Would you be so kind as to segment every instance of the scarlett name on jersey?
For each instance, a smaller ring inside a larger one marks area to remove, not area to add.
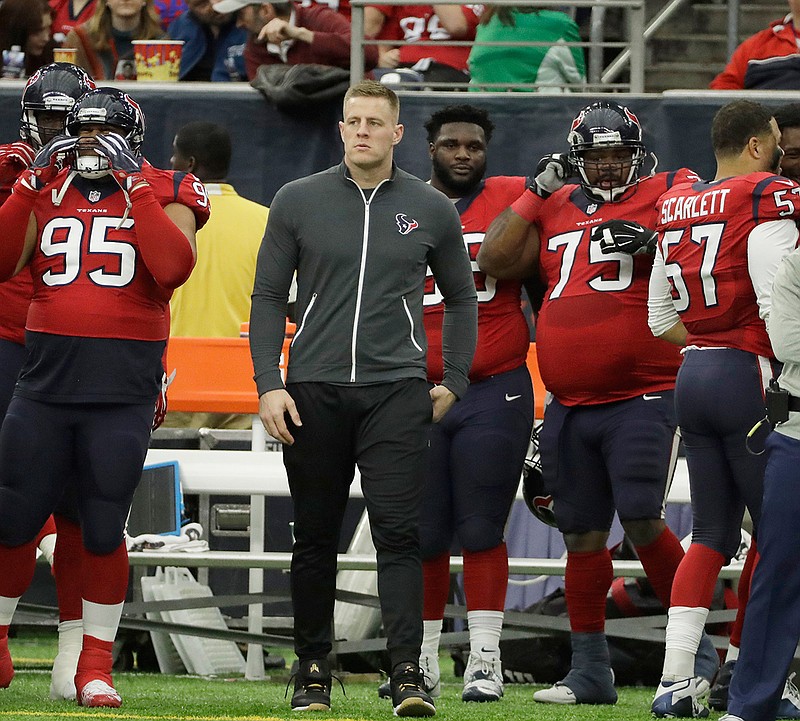
[[[693,219],[711,215],[721,214],[725,212],[725,204],[730,188],[715,188],[698,195],[694,194],[688,196],[678,195],[662,200],[660,222],[663,226],[674,221]]]

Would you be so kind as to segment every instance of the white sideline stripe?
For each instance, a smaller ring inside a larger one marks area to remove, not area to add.
[[[178,461],[182,488],[185,493],[196,494],[263,495],[269,496],[289,497],[289,490],[281,453],[223,450],[150,449],[147,454],[146,465]],[[685,458],[679,458],[667,500],[668,502],[687,503],[690,501],[688,475]],[[363,497],[358,469],[349,494],[354,497]],[[521,489],[517,489],[517,498],[522,499]]]
[[[227,567],[243,567],[273,569],[281,569],[290,568],[291,552],[268,552],[256,553],[237,551],[209,551],[200,553],[182,552],[163,553],[159,552],[129,552],[130,565],[142,566]],[[509,573],[513,575],[563,575],[567,559],[525,558],[509,558]],[[339,554],[337,560],[338,570],[376,570],[376,560],[374,555],[364,554]],[[645,573],[639,561],[613,561],[614,576],[645,577]],[[720,578],[739,578],[743,564],[735,561],[720,571]],[[450,572],[461,572],[463,568],[463,557],[453,556],[450,563]]]

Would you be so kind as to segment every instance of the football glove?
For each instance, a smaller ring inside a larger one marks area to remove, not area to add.
[[[606,254],[620,252],[632,255],[637,255],[641,254],[654,255],[658,238],[657,232],[633,221],[621,220],[610,220],[599,225],[594,228],[591,235],[591,241],[600,243],[602,253]]]
[[[58,136],[46,144],[35,156],[29,169],[21,174],[14,187],[30,191],[37,192],[54,179],[63,166],[63,159],[66,154],[74,150],[78,142],[78,137]]]
[[[534,180],[529,187],[536,194],[545,199],[562,187],[571,173],[567,154],[549,154],[539,160],[534,175]]]
[[[33,162],[36,154],[32,147],[23,141],[16,142],[0,146],[0,166],[4,171],[7,167],[12,173],[15,178],[20,171],[28,168]],[[4,172],[0,169],[0,173]]]
[[[123,137],[115,133],[110,133],[103,135],[97,135],[95,139],[98,145],[96,151],[108,159],[112,174],[119,184],[130,193],[139,188],[149,185],[141,172],[142,160],[133,153]]]
[[[157,398],[155,407],[151,430],[155,430],[163,424],[168,408],[167,391],[169,386],[175,378],[176,372],[176,368],[168,377],[165,371],[162,373],[161,388]]]

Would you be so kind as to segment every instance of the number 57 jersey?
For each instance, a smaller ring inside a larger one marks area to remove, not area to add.
[[[795,247],[798,235],[795,222],[800,216],[800,187],[794,181],[769,173],[760,172],[709,182],[696,182],[674,187],[660,198],[657,206],[660,256],[654,269],[653,292],[657,292],[665,273],[668,280],[672,303],[688,333],[687,345],[734,348],[767,357],[773,356],[765,324],[771,306],[771,286],[781,259]],[[658,267],[663,257],[663,269]]]
[[[164,340],[168,334],[167,306],[172,291],[157,284],[143,260],[138,238],[141,233],[152,232],[135,224],[124,193],[114,179],[87,180],[77,175],[73,178],[58,205],[53,201],[67,179],[65,171],[42,190],[34,208],[39,238],[30,263],[34,289],[26,324],[28,330],[59,335],[100,338],[119,338],[148,341]],[[143,172],[162,208],[174,203],[185,205],[194,213],[197,229],[202,228],[209,216],[209,203],[203,186],[194,175],[157,169],[145,162]]]
[[[540,275],[547,289],[537,322],[536,339],[539,368],[545,387],[563,404],[569,406],[609,403],[673,388],[681,358],[677,348],[653,336],[648,326],[647,311],[648,286],[652,259],[645,255],[632,256],[624,253],[603,254],[598,243],[591,241],[592,230],[601,223],[615,219],[633,220],[653,229],[656,219],[655,208],[658,197],[674,184],[698,178],[687,169],[671,173],[661,173],[642,179],[617,202],[600,203],[590,200],[579,185],[567,185],[544,201],[536,221],[540,237]]]

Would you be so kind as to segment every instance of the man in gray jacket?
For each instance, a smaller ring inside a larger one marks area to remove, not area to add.
[[[442,193],[393,165],[393,148],[402,138],[397,95],[382,84],[366,80],[347,91],[340,130],[345,150],[341,165],[288,184],[276,193],[257,263],[250,328],[250,341],[260,402],[260,415],[268,433],[284,442],[284,459],[294,506],[295,540],[291,572],[295,644],[299,665],[291,707],[296,710],[329,710],[331,676],[327,657],[332,647],[331,626],[334,604],[337,549],[343,514],[357,463],[377,554],[378,586],[390,664],[393,707],[397,716],[434,716],[435,706],[425,689],[418,664],[422,634],[422,578],[417,526],[429,422],[440,420],[466,389],[477,336],[476,292],[456,210]],[[435,282],[444,299],[443,353],[445,373],[441,384],[428,388],[422,306],[426,285]],[[286,388],[280,376],[279,365],[288,292],[294,272],[297,276],[297,331],[291,346]]]

